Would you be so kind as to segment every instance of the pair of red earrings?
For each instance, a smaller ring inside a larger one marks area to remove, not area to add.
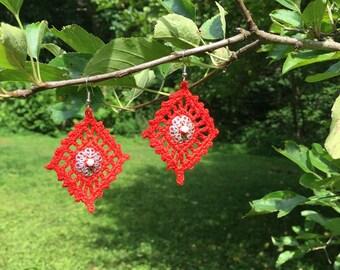
[[[95,200],[103,195],[103,191],[109,187],[111,183],[122,170],[123,163],[131,157],[122,152],[120,145],[116,143],[114,138],[101,122],[97,122],[90,107],[90,94],[88,90],[87,106],[84,119],[81,123],[76,123],[74,129],[68,133],[68,137],[61,141],[61,146],[56,149],[54,156],[49,164],[44,167],[50,170],[55,170],[59,181],[63,181],[63,187],[67,188],[70,194],[74,196],[76,202],[82,201],[90,213],[95,210],[94,204]],[[154,119],[149,121],[149,128],[142,133],[143,138],[149,138],[151,147],[155,149],[156,153],[161,155],[161,159],[168,164],[167,169],[175,172],[177,176],[176,182],[180,185],[184,185],[184,172],[189,169],[193,169],[195,163],[199,162],[202,156],[208,152],[208,148],[212,146],[213,139],[218,135],[218,131],[214,126],[214,122],[204,104],[198,101],[198,97],[191,94],[188,87],[188,83],[185,79],[186,74],[184,70],[183,80],[178,91],[170,95],[168,101],[163,102]]]

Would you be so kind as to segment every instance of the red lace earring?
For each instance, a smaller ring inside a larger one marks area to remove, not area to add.
[[[71,196],[74,195],[76,202],[83,202],[86,206],[88,211],[91,212],[95,211],[94,203],[97,198],[102,197],[104,189],[109,188],[110,184],[122,170],[122,166],[125,161],[129,159],[129,155],[122,153],[120,145],[115,142],[115,138],[111,136],[109,130],[105,129],[103,123],[98,121],[94,118],[92,109],[90,107],[90,92],[87,87],[87,82],[86,80],[87,98],[87,107],[85,111],[85,116],[83,121],[75,124],[74,129],[68,133],[68,137],[61,141],[61,146],[56,149],[54,156],[50,162],[45,168],[51,170],[55,170],[59,181],[63,181],[62,186],[68,189]]]
[[[162,102],[161,107],[156,113],[154,119],[149,121],[149,128],[142,133],[143,138],[149,138],[150,142],[150,146],[154,148],[156,153],[161,155],[161,159],[167,163],[167,169],[174,171],[177,176],[176,182],[180,185],[184,185],[184,172],[189,169],[193,169],[195,164],[200,161],[201,157],[208,153],[208,148],[213,145],[213,140],[218,134],[218,130],[215,128],[213,119],[210,117],[208,109],[204,108],[204,104],[198,101],[198,96],[194,96],[189,90],[188,82],[186,80],[186,67],[184,64],[183,75],[183,81],[180,85],[180,89],[176,92],[170,95],[168,101]]]

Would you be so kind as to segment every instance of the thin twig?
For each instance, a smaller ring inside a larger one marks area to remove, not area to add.
[[[194,88],[201,84],[202,84],[209,79],[223,70],[230,64],[238,59],[240,55],[252,49],[253,49],[257,48],[260,44],[260,42],[261,41],[257,40],[241,48],[236,52],[232,53],[232,55],[229,59],[220,65],[224,68],[222,69],[216,69],[206,75],[201,79],[195,82],[189,86],[190,89]],[[136,110],[153,104],[159,102],[166,100],[167,98],[165,95],[164,97],[158,98],[145,103],[134,106],[129,109],[131,109]]]
[[[315,49],[319,49],[335,51],[340,51],[340,43],[329,40],[323,41],[319,41],[295,38],[273,34],[260,30],[254,21],[249,10],[247,8],[242,0],[236,0],[237,4],[239,5],[240,9],[245,17],[248,24],[248,27],[253,36],[257,37],[259,39],[264,43],[274,43],[280,44],[291,45],[298,49],[298,48]]]

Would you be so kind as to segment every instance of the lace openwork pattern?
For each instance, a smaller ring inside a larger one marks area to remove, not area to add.
[[[192,95],[188,88],[188,83],[185,81],[180,84],[180,90],[170,95],[169,100],[162,103],[161,108],[157,111],[154,119],[149,121],[149,128],[143,132],[142,136],[150,139],[150,146],[154,148],[156,153],[161,155],[161,159],[167,163],[168,170],[173,170],[177,176],[176,182],[180,185],[184,185],[184,172],[189,169],[193,169],[195,163],[199,162],[202,156],[208,153],[208,148],[213,145],[213,140],[218,134],[218,130],[215,128],[213,119],[209,116],[209,111],[205,108],[203,103],[199,102],[197,96]]]
[[[95,200],[103,195],[103,191],[109,187],[111,182],[115,180],[117,176],[122,170],[122,166],[125,161],[129,159],[129,155],[122,153],[120,145],[116,143],[114,137],[110,135],[109,130],[105,129],[102,123],[95,120],[91,108],[87,108],[85,112],[85,117],[82,122],[75,124],[75,128],[68,133],[68,137],[62,140],[61,145],[55,150],[55,154],[49,164],[44,167],[50,170],[55,170],[59,181],[63,181],[62,186],[68,189],[70,195],[74,195],[76,202],[82,201],[86,206],[89,213],[95,210],[94,204]]]

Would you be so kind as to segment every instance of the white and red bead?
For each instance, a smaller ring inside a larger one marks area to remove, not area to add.
[[[194,126],[192,122],[188,116],[182,115],[181,116],[177,116],[172,120],[172,124],[169,129],[170,134],[174,139],[177,143],[182,143],[187,141],[191,139],[194,133]]]
[[[99,153],[94,150],[96,149],[91,148],[87,148],[82,151],[78,152],[76,156],[76,167],[77,171],[83,173],[83,175],[88,177],[93,175],[92,174],[99,171],[101,166],[101,157]]]

